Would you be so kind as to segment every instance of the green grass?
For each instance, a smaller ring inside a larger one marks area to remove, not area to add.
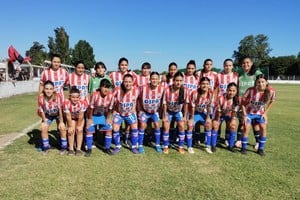
[[[59,156],[56,149],[51,150],[50,154],[43,156],[34,149],[34,136],[40,133],[35,129],[0,152],[0,199],[130,199],[300,199],[300,174],[299,139],[300,126],[298,118],[300,110],[299,97],[300,85],[274,85],[277,91],[277,99],[269,115],[268,136],[266,147],[267,156],[263,158],[251,151],[245,157],[239,153],[232,153],[224,149],[218,148],[216,154],[210,156],[197,147],[195,155],[188,154],[180,155],[175,150],[171,150],[169,155],[158,155],[153,148],[146,147],[146,155],[134,155],[124,147],[118,156],[109,157],[96,148],[90,158]],[[36,121],[25,119],[29,124]],[[250,141],[253,145],[253,137]],[[249,150],[253,149],[249,146]]]

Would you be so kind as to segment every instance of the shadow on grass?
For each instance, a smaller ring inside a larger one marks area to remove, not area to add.
[[[33,129],[33,130],[27,133],[27,134],[29,138],[28,143],[36,148],[41,148],[42,146],[41,131],[38,129]],[[50,130],[48,134],[49,134],[49,141],[51,148],[61,149],[60,148],[60,137],[58,131],[54,130]]]

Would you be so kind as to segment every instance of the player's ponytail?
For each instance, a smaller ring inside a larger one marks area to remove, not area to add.
[[[271,95],[269,84],[267,81],[267,77],[263,74],[259,74],[261,75],[256,76],[256,79],[255,84],[258,80],[258,79],[262,78],[266,80],[267,83],[266,88],[264,91],[263,98],[263,102],[266,104],[269,102]]]

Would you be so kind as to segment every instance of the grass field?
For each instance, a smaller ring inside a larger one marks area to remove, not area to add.
[[[261,157],[252,151],[252,146],[247,147],[250,151],[245,157],[239,153],[232,153],[224,149],[218,148],[216,154],[210,155],[206,154],[202,148],[195,148],[196,152],[193,156],[187,153],[180,155],[175,150],[171,150],[169,155],[158,155],[153,148],[145,147],[146,155],[134,155],[127,149],[123,148],[120,154],[112,157],[105,154],[98,149],[94,150],[91,158],[61,156],[57,155],[58,150],[54,149],[45,157],[35,150],[32,137],[40,132],[36,128],[0,152],[0,199],[147,199],[300,199],[300,147],[298,143],[300,130],[299,116],[300,108],[300,85],[273,85],[277,90],[277,99],[269,115],[268,134],[266,149],[266,157]],[[0,116],[0,134],[19,131],[39,119],[31,116],[35,111],[36,103],[34,95],[25,95],[4,100],[0,100],[1,110],[16,110],[10,115]],[[16,108],[19,104],[26,105],[25,108]],[[13,123],[6,123],[2,120],[12,121]],[[252,136],[249,143],[254,144]]]

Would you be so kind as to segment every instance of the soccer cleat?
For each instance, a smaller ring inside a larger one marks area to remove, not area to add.
[[[233,148],[235,147],[228,147],[228,150],[234,153],[237,151]]]
[[[143,154],[144,153],[145,153],[144,147],[143,146],[139,146],[138,149],[139,153]]]
[[[160,145],[158,145],[155,147],[157,152],[160,153],[162,153],[162,149],[161,149]]]
[[[67,154],[69,156],[74,156],[75,154],[74,150],[69,150]]]
[[[247,150],[245,149],[241,149],[241,154],[246,155],[247,154]]]
[[[118,147],[116,147],[112,153],[112,155],[115,155],[119,153],[120,152],[120,148]]]
[[[169,150],[166,146],[163,150],[164,155],[165,154],[169,154]]]
[[[190,147],[186,150],[188,150],[188,153],[193,154],[195,153],[192,147]]]
[[[139,150],[136,148],[132,148],[132,150],[131,150],[133,154],[139,154]]]
[[[226,139],[224,143],[227,148],[229,145],[228,139],[227,141]]]
[[[210,147],[206,147],[205,150],[208,154],[212,154],[213,153]]]
[[[216,152],[216,147],[212,147],[211,150],[213,153]]]
[[[241,140],[237,140],[235,144],[235,145],[237,148],[241,148],[242,144],[241,145]]]
[[[44,149],[46,150],[42,151],[42,155],[46,156],[50,151],[50,149]]]
[[[84,156],[86,157],[90,157],[92,152],[92,150],[90,149],[88,149],[85,154]]]
[[[109,155],[113,155],[113,152],[109,149],[105,149],[104,152]]]
[[[259,147],[259,143],[257,141],[253,148],[256,150],[258,150]]]
[[[184,149],[183,148],[179,148],[178,151],[180,154],[184,154]]]
[[[82,156],[83,154],[84,153],[80,150],[76,150],[76,151],[75,155],[78,156]]]
[[[266,155],[263,149],[258,149],[257,153],[261,156],[265,156]]]
[[[66,149],[62,149],[59,151],[59,155],[66,155],[67,154],[67,150]]]

